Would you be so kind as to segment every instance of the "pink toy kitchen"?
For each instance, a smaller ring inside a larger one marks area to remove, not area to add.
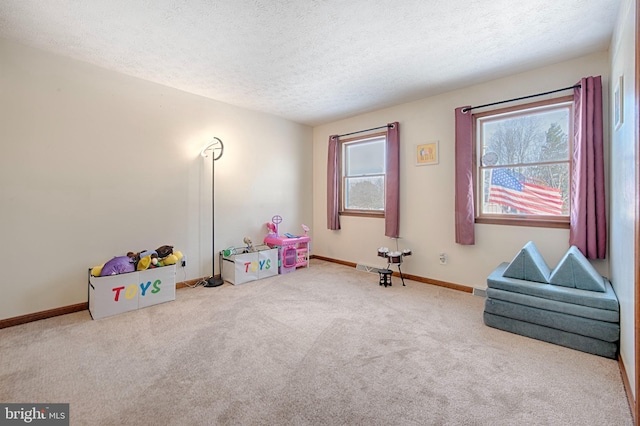
[[[296,235],[289,233],[279,234],[279,225],[282,221],[282,217],[279,215],[272,216],[272,221],[267,223],[268,234],[264,239],[264,243],[270,247],[278,249],[278,257],[279,273],[282,274],[293,272],[298,268],[303,267],[309,267],[309,259],[310,243],[311,239],[308,235],[309,228],[303,224],[302,229],[305,235]]]

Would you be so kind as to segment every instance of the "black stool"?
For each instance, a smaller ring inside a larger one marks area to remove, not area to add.
[[[392,285],[391,278],[392,272],[393,274],[392,270],[388,269],[379,269],[378,274],[379,272],[379,285],[384,285],[385,287],[390,286]]]

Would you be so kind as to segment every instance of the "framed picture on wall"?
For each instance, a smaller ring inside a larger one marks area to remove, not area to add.
[[[432,141],[426,143],[417,145],[415,154],[416,156],[416,166],[439,164],[439,141]]]
[[[622,124],[623,122],[623,76],[620,76],[616,84],[614,91],[614,122],[616,131]]]

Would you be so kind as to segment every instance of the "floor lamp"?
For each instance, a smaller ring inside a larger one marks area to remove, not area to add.
[[[213,141],[204,147],[201,151],[201,156],[207,158],[211,152],[212,162],[212,193],[211,200],[212,222],[212,276],[205,282],[204,287],[216,287],[222,285],[224,281],[220,278],[215,278],[215,261],[216,257],[215,244],[215,223],[214,219],[215,211],[215,188],[214,184],[215,180],[215,162],[221,158],[223,154],[224,148],[223,142],[218,137],[213,137]]]

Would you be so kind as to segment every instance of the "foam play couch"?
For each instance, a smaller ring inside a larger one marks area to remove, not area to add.
[[[598,273],[580,251],[573,245],[552,272],[533,242],[529,241],[510,263],[501,263],[487,278],[487,294],[483,316],[484,322],[488,326],[612,359],[616,358],[620,333],[619,320],[619,302],[610,282]]]

